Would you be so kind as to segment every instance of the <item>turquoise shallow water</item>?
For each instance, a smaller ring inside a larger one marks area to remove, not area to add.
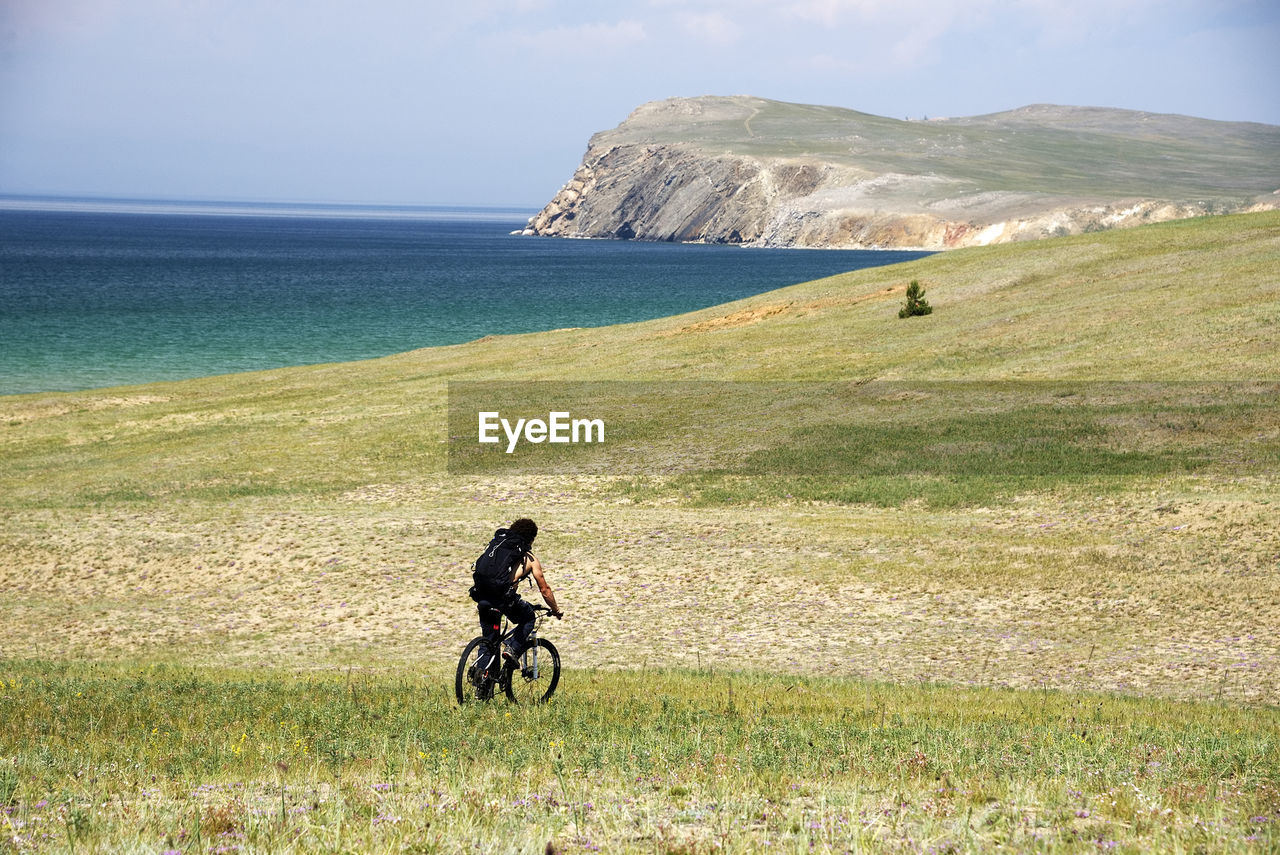
[[[92,388],[313,363],[347,361],[498,334],[638,321],[700,308],[848,270],[920,257],[908,252],[750,250],[734,247],[514,237],[510,232],[523,226],[529,212],[398,210],[211,210],[133,211],[0,210],[0,394]]]

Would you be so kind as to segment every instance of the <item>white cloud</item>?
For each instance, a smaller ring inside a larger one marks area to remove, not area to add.
[[[497,35],[495,40],[514,46],[528,48],[540,52],[550,51],[589,52],[595,53],[621,49],[643,42],[648,38],[644,23],[630,19],[611,23],[585,23],[559,26],[535,31],[508,31]]]
[[[894,52],[902,53],[910,37],[940,38],[952,30],[992,25],[999,26],[1001,22],[1019,20],[1046,40],[1073,41],[1085,38],[1092,32],[1105,27],[1137,25],[1155,18],[1188,14],[1195,0],[990,0],[971,0],[961,3],[950,0],[782,0],[777,8],[785,17],[830,28],[882,28],[908,32],[908,36],[895,39],[900,45]],[[1225,0],[1224,5],[1236,5],[1249,0]]]
[[[890,50],[891,61],[898,67],[910,67],[921,63],[927,56],[936,52],[936,46],[958,24],[954,18],[942,15],[927,17],[914,21],[906,33],[893,41]]]
[[[819,23],[826,26],[836,26],[852,18],[867,20],[890,18],[911,18],[921,14],[954,8],[955,4],[937,0],[869,0],[790,0],[781,4],[782,11],[787,15],[801,20]]]
[[[743,34],[740,26],[720,12],[681,12],[676,15],[676,19],[683,30],[698,39],[720,46],[726,46],[737,42]]]

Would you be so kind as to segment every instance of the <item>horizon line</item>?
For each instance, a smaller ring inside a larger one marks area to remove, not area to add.
[[[484,218],[528,217],[537,213],[538,208],[515,205],[453,205],[380,202],[215,199],[11,193],[0,192],[0,211],[31,212],[179,214],[215,216],[256,216],[269,217],[314,216],[401,219],[430,219],[450,214]]]

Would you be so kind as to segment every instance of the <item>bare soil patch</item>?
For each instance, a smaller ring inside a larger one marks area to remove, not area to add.
[[[531,514],[543,528],[538,550],[568,617],[547,627],[571,668],[709,667],[727,670],[765,669],[896,681],[1107,690],[1183,698],[1220,698],[1275,704],[1280,696],[1280,508],[1267,501],[1227,494],[1130,497],[1067,503],[1031,496],[1004,508],[949,511],[812,505],[706,509],[635,503],[613,492],[601,476],[523,480],[480,479],[373,485],[305,508],[259,498],[220,506],[16,512],[0,522],[0,581],[7,617],[0,625],[0,656],[107,659],[147,656],[196,662],[328,667],[336,664],[448,663],[475,630],[475,613],[467,595],[470,563],[495,526]]]

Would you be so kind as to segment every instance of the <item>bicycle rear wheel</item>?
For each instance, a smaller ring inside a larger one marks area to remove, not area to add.
[[[462,704],[493,699],[497,687],[500,668],[500,663],[493,658],[483,636],[478,636],[470,641],[464,649],[458,664],[455,680],[455,691],[458,703]]]
[[[553,644],[546,639],[539,638],[535,644],[521,654],[519,666],[508,666],[504,681],[507,697],[515,703],[531,705],[547,701],[555,691],[560,677],[561,665],[559,653]]]

